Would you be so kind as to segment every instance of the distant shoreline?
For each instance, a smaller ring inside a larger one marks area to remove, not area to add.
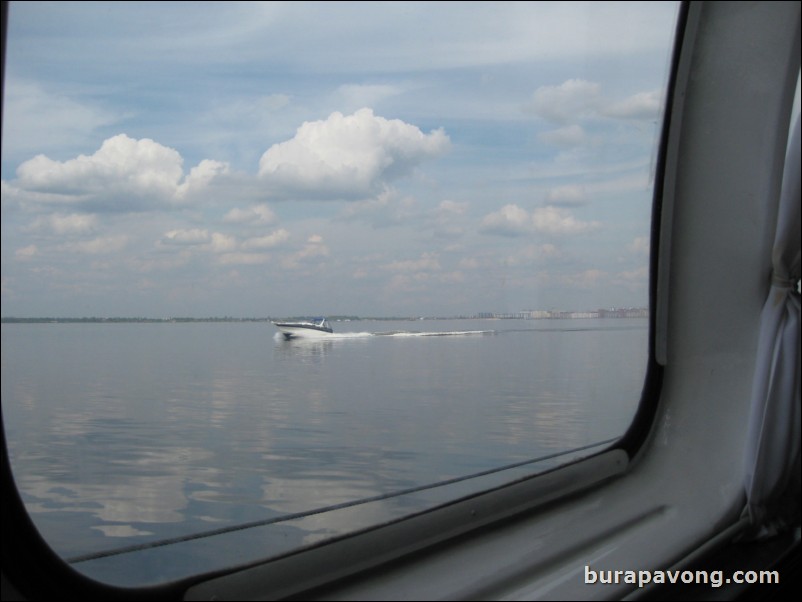
[[[649,318],[649,314],[647,308],[627,308],[623,309],[600,310],[592,312],[571,312],[555,311],[533,316],[502,314],[490,315],[486,314],[476,315],[425,317],[378,317],[332,316],[327,318],[332,322],[363,321],[410,321],[433,320],[504,320],[587,319]],[[285,317],[253,317],[249,318],[219,317],[192,318],[188,317],[160,318],[122,317],[105,318],[97,317],[1,317],[0,321],[4,324],[42,324],[133,323],[201,323],[268,322],[281,319],[294,319],[302,317]]]

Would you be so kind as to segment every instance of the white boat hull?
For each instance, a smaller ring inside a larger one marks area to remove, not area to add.
[[[274,324],[286,339],[303,338],[308,338],[317,339],[331,337],[333,334],[332,330],[327,323],[314,323],[310,322],[290,323],[284,323],[274,322]]]

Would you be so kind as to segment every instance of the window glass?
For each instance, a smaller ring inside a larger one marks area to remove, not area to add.
[[[79,570],[113,584],[156,583],[276,554],[401,516],[587,456],[624,434],[638,405],[648,356],[648,260],[653,170],[677,7],[673,2],[582,3],[22,2],[10,6],[2,151],[2,403],[12,469],[28,511],[51,546]]]

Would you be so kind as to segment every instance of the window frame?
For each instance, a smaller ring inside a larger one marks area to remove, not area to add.
[[[697,386],[713,400],[697,410],[703,419],[714,415],[733,400],[722,398],[735,387],[712,380],[716,368],[726,375],[728,358],[721,358],[721,338],[708,350],[703,339],[713,328],[690,315],[692,308],[728,279],[712,273],[710,283],[697,290],[703,268],[691,266],[687,251],[699,249],[700,238],[689,225],[700,212],[697,180],[705,177],[684,153],[695,144],[694,119],[687,102],[703,102],[715,84],[692,78],[710,49],[732,48],[734,35],[752,25],[744,16],[724,25],[718,21],[728,8],[714,3],[683,3],[679,21],[654,196],[650,266],[650,357],[640,406],[634,422],[624,438],[605,452],[518,483],[458,500],[437,509],[232,571],[221,571],[154,588],[117,588],[92,581],[67,565],[49,549],[32,524],[16,491],[3,435],[3,584],[30,598],[71,595],[95,598],[192,599],[214,594],[225,599],[247,594],[268,597],[362,594],[374,595],[403,590],[413,597],[495,597],[512,592],[534,597],[591,593],[580,586],[577,566],[613,544],[617,550],[598,558],[600,568],[635,568],[620,564],[627,559],[654,567],[671,567],[710,542],[728,541],[744,527],[739,517],[742,495],[733,489],[730,471],[719,481],[728,488],[721,498],[687,502],[665,490],[665,477],[676,477],[685,487],[704,487],[697,470],[689,477],[676,459],[688,459],[681,445],[691,445],[695,454],[704,449],[704,426],[688,429],[693,441],[682,441],[670,419],[681,421],[695,415],[695,404],[705,397],[692,389]],[[768,125],[781,110],[791,81],[799,71],[799,3],[760,9],[759,37],[778,41],[771,58],[784,57],[787,63],[775,68],[774,75],[787,70],[784,85],[769,94],[773,103],[761,123]],[[503,549],[507,557],[493,560],[510,568],[478,589],[447,574],[466,554]],[[732,174],[737,180],[761,176],[755,186],[768,193],[776,183],[783,133],[776,122],[768,141],[752,173]],[[731,415],[722,417],[729,453],[740,449],[737,439],[742,430],[743,403],[739,397]],[[750,281],[737,312],[751,316],[756,293]],[[795,24],[776,36],[770,27],[796,13]],[[631,587],[608,588],[603,597],[617,598],[633,592]],[[437,575],[436,594],[418,579],[426,572]],[[387,545],[387,555],[376,557],[371,551],[371,541]],[[737,359],[737,368],[748,362],[755,349],[744,349]],[[3,0],[3,59],[5,55],[7,0]],[[748,249],[758,251],[768,244],[763,233]],[[688,361],[701,358],[702,367],[694,370]],[[655,549],[654,538],[664,535],[661,549]],[[394,530],[408,545],[388,537]],[[442,530],[450,515],[455,528]]]

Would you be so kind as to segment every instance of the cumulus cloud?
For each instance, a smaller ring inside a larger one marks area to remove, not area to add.
[[[576,219],[565,210],[557,207],[550,206],[537,208],[530,213],[524,209],[514,204],[508,204],[499,210],[484,217],[480,226],[480,231],[491,234],[496,234],[506,236],[520,236],[535,233],[554,235],[563,235],[585,233],[599,228],[600,224],[596,222],[583,222]]]
[[[161,242],[168,245],[191,246],[210,243],[211,238],[209,232],[204,229],[177,229],[166,232],[162,238]]]
[[[96,215],[90,214],[54,214],[52,215],[38,217],[31,226],[31,230],[51,233],[60,236],[81,235],[93,232],[98,228],[98,219]]]
[[[229,223],[259,226],[273,224],[277,219],[275,213],[265,204],[262,204],[244,209],[235,208],[231,210],[224,216],[223,221]]]
[[[270,234],[260,237],[256,237],[248,239],[242,244],[242,249],[264,249],[277,247],[290,238],[290,235],[288,231],[284,229],[280,229]]]
[[[610,100],[602,95],[601,86],[597,83],[579,79],[570,79],[558,85],[541,86],[534,93],[531,101],[526,109],[551,122],[565,126],[556,130],[541,134],[540,139],[547,143],[559,146],[575,146],[586,142],[587,136],[577,123],[588,118],[609,117],[619,119],[644,120],[653,120],[658,117],[663,103],[662,91],[656,90],[636,93],[622,100]]]
[[[64,162],[55,161],[43,155],[39,155],[21,164],[17,170],[18,181],[20,186],[30,190],[49,192],[72,192],[78,194],[87,194],[110,190],[137,194],[148,193],[164,196],[171,196],[182,176],[182,160],[178,152],[148,139],[136,140],[121,134],[104,141],[100,149],[91,156],[83,155]]]
[[[136,211],[183,200],[191,193],[206,187],[213,178],[230,172],[228,165],[218,161],[204,160],[184,177],[182,156],[177,151],[149,139],[133,139],[123,133],[104,141],[99,149],[92,155],[82,155],[62,162],[54,160],[42,154],[22,163],[17,169],[17,178],[12,185],[3,185],[22,200],[44,203],[61,203],[90,206],[97,211]]]
[[[440,202],[434,213],[439,217],[445,219],[450,219],[456,216],[461,216],[465,214],[468,208],[468,203],[448,200],[445,200]]]
[[[223,162],[207,159],[200,162],[198,166],[192,168],[182,184],[177,186],[174,195],[176,199],[184,200],[190,193],[204,189],[215,177],[230,174],[230,168],[228,164]]]
[[[125,248],[129,242],[129,238],[123,235],[96,238],[91,240],[69,243],[61,247],[61,251],[93,255],[103,255],[118,252]]]
[[[576,219],[565,211],[558,208],[549,206],[535,209],[532,214],[532,223],[535,231],[543,233],[556,234],[573,234],[582,233],[597,229],[600,225],[596,222],[582,222]]]
[[[575,122],[583,117],[593,114],[601,101],[601,88],[599,84],[579,79],[570,79],[559,85],[553,86],[541,86],[534,92],[530,108],[539,116],[556,123],[565,124]]]
[[[303,248],[297,252],[284,258],[282,262],[282,266],[287,269],[296,269],[303,263],[314,263],[330,255],[330,251],[322,236],[315,234],[308,238]]]
[[[345,206],[339,217],[347,221],[364,221],[369,223],[375,228],[380,228],[400,225],[420,218],[421,212],[415,199],[409,196],[403,196],[393,189],[388,189],[383,191],[374,198],[361,201],[354,201]]]
[[[359,198],[378,193],[391,181],[407,175],[424,160],[441,155],[450,147],[450,140],[441,128],[426,135],[417,127],[397,119],[390,120],[374,115],[372,109],[364,108],[347,117],[336,111],[325,120],[302,123],[293,139],[274,145],[263,154],[259,163],[259,174],[272,187],[290,192],[310,194],[325,198]]]
[[[509,236],[516,236],[525,234],[531,230],[531,216],[527,211],[516,205],[512,204],[508,204],[499,210],[484,217],[481,223],[480,230],[484,232],[504,235]]]
[[[216,232],[211,234],[211,240],[209,244],[209,249],[216,253],[225,253],[234,251],[237,247],[237,241],[234,237]]]
[[[663,96],[661,91],[657,90],[656,91],[644,92],[638,93],[618,102],[611,103],[602,109],[602,114],[612,117],[627,119],[644,119],[649,120],[658,118],[663,104]]]
[[[216,263],[223,265],[243,264],[250,265],[265,262],[270,257],[259,253],[267,249],[278,247],[290,238],[289,232],[284,229],[280,229],[270,234],[259,237],[251,237],[240,243],[236,237],[218,232],[211,232],[205,229],[195,228],[188,229],[175,229],[164,233],[160,240],[160,245],[186,249],[190,247],[206,252],[210,252],[217,256]]]
[[[319,235],[312,235],[307,240],[307,242],[303,249],[295,257],[302,260],[328,256],[330,252],[327,246],[325,245],[323,237]]]

